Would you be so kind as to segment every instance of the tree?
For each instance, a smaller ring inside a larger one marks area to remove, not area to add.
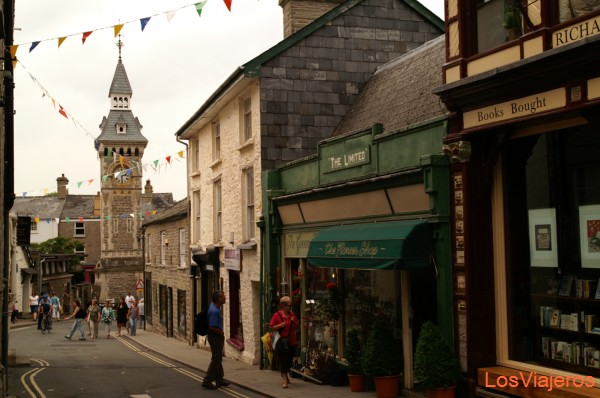
[[[77,240],[63,237],[57,237],[45,241],[38,244],[32,244],[32,248],[38,249],[43,254],[74,254],[79,251],[81,253],[84,249],[84,244]],[[78,256],[72,258],[69,263],[72,264],[77,264],[83,259]]]

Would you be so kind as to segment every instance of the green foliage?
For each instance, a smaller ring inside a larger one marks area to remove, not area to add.
[[[376,320],[373,324],[368,336],[366,345],[363,352],[362,359],[362,366],[365,374],[369,376],[395,376],[401,373],[403,364],[402,351],[400,342],[394,338],[393,329],[389,323],[381,320]]]
[[[444,338],[438,326],[429,321],[422,325],[417,342],[414,363],[414,373],[415,377],[425,389],[443,388],[456,385],[461,377],[461,371],[460,364],[450,347]]]
[[[359,338],[359,333],[357,329],[349,329],[346,335],[346,342],[344,350],[344,356],[347,361],[349,366],[348,373],[352,375],[356,375],[361,374],[361,357],[362,353],[361,350],[361,346]]]
[[[77,240],[63,237],[57,237],[45,241],[38,244],[31,244],[32,248],[39,249],[41,253],[46,254],[73,254],[77,251],[83,251],[85,247],[83,243]],[[78,264],[82,258],[75,257],[68,262],[71,264]]]

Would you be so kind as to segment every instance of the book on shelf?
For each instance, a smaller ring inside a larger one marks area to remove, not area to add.
[[[583,365],[585,366],[592,367],[596,367],[596,368],[600,367],[598,360],[600,355],[600,353],[595,347],[591,346],[587,346],[583,348],[583,358],[584,360]]]
[[[598,282],[594,298],[596,299],[600,299],[600,277]]]
[[[585,329],[584,329],[586,333],[592,333],[593,328],[597,326],[598,326],[598,316],[596,315],[585,315],[584,320],[584,325]]]
[[[554,309],[554,307],[550,306],[540,306],[540,326],[546,327],[550,327],[550,322],[552,317],[552,313]]]
[[[561,313],[560,309],[553,309],[551,315],[549,326],[551,327],[558,328],[560,327],[561,317]]]
[[[558,295],[563,296],[571,296],[572,289],[574,282],[574,276],[568,275],[567,276],[563,276],[563,277],[560,282],[558,293]]]
[[[596,296],[593,295],[596,293],[597,281],[593,280],[585,279],[578,279],[575,281],[576,291],[576,298],[580,298],[588,299]]]

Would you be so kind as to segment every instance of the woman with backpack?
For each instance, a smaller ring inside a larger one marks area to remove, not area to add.
[[[102,310],[101,315],[101,319],[104,324],[106,328],[106,339],[110,338],[110,335],[112,323],[115,319],[115,317],[113,309],[111,303],[111,301],[107,299],[104,307]]]
[[[79,300],[75,300],[75,307],[71,315],[65,317],[65,321],[75,317],[75,322],[74,322],[70,332],[64,337],[70,340],[77,329],[79,329],[81,336],[80,340],[86,340],[85,336],[85,332],[83,322],[86,319],[87,315],[86,311],[81,308],[81,303]]]

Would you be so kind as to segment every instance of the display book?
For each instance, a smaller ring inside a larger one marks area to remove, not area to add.
[[[541,336],[541,343],[542,354],[544,358],[592,368],[600,368],[600,345],[584,341],[577,341],[577,333],[582,332],[589,335],[600,335],[600,325],[598,313],[600,308],[592,314],[587,314],[585,310],[578,305],[569,311],[557,306],[540,305],[540,327],[545,328],[557,329],[574,332],[564,337],[550,336]],[[594,303],[596,299],[600,305],[600,281],[588,279],[577,279],[570,275],[562,277],[555,292],[548,292],[556,295],[573,299],[573,304],[581,301]]]

